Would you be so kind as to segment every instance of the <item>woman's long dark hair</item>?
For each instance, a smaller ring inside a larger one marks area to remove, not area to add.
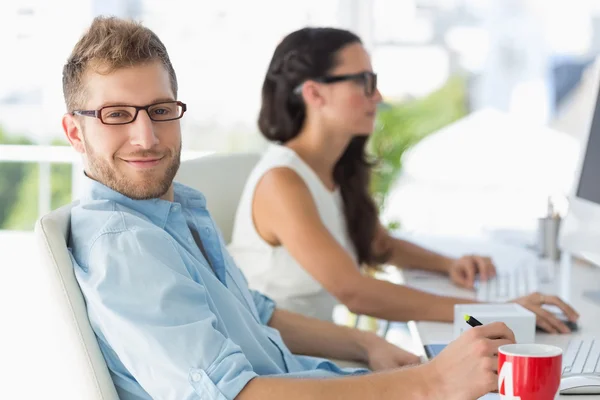
[[[298,135],[304,123],[306,110],[300,94],[294,92],[304,81],[325,76],[338,64],[338,52],[345,46],[361,42],[359,37],[349,31],[332,28],[305,28],[287,35],[276,49],[269,65],[262,89],[262,103],[258,123],[260,131],[270,141],[285,143]],[[335,183],[339,186],[343,200],[347,231],[355,247],[360,264],[382,262],[387,258],[387,254],[374,254],[373,245],[378,223],[378,212],[369,190],[371,166],[365,151],[367,136],[357,135],[350,142],[345,151],[335,165],[333,175]]]

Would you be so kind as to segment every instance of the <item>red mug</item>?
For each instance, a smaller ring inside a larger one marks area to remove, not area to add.
[[[557,400],[560,383],[562,368],[562,349],[555,346],[540,344],[512,344],[499,347],[498,359],[498,388],[501,400]]]

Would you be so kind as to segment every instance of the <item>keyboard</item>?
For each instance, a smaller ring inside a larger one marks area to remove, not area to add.
[[[571,340],[563,354],[562,376],[560,390],[560,394],[600,394],[600,339],[589,339],[583,340],[578,339]]]
[[[486,281],[477,281],[475,286],[476,290],[476,300],[483,302],[503,302],[527,295],[538,290],[538,281],[537,270],[534,265],[528,265],[521,268],[517,268],[507,273],[498,273],[496,277]]]

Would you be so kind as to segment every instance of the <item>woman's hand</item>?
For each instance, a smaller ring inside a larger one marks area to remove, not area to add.
[[[496,275],[496,268],[492,262],[491,258],[477,255],[467,255],[452,261],[448,268],[448,274],[452,282],[459,287],[473,289],[476,277],[480,280],[488,280]]]
[[[558,297],[554,296],[546,295],[537,292],[526,296],[521,297],[511,301],[520,305],[536,314],[536,325],[548,333],[570,333],[571,331],[565,324],[552,313],[541,306],[545,305],[553,305],[558,307],[565,315],[569,321],[576,322],[580,315],[570,306]]]

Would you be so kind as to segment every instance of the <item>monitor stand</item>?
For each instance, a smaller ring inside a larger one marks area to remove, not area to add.
[[[570,300],[571,288],[571,273],[573,258],[572,254],[566,251],[562,251],[560,257],[558,275],[558,280],[557,287],[559,296],[564,300],[568,302]]]
[[[583,297],[599,305],[600,305],[600,289],[595,290],[587,290],[582,292]],[[581,254],[581,258],[585,261],[591,264],[595,267],[600,267],[600,260],[597,255],[588,254],[586,253]]]

